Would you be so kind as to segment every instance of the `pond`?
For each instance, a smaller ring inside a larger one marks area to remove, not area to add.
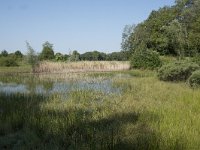
[[[119,94],[122,90],[118,87],[114,87],[112,83],[113,83],[112,77],[109,76],[101,78],[97,77],[81,76],[74,78],[67,76],[62,77],[58,75],[54,76],[49,74],[49,75],[44,76],[32,75],[18,75],[0,76],[0,92],[7,93],[5,94],[22,93],[26,93],[47,94],[52,94],[56,93],[61,94],[65,94],[71,91],[78,90],[89,90],[98,91],[103,93],[107,95],[110,94]]]

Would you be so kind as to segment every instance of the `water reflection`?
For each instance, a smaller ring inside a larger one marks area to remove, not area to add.
[[[11,83],[4,83],[0,82],[0,92],[3,92],[8,94],[11,93],[28,93],[28,91],[25,85],[21,84]]]
[[[19,76],[17,80],[16,77],[10,77],[6,78],[6,82],[3,82],[0,77],[0,92],[4,92],[8,94],[17,93],[27,93],[46,94],[52,94],[54,93],[65,94],[71,91],[76,90],[90,90],[99,91],[105,93],[105,94],[120,93],[120,89],[112,86],[112,81],[111,79],[97,80],[92,80],[92,82],[84,81],[85,80],[71,81],[67,81],[39,80],[37,76],[27,76],[21,77]],[[8,83],[8,78],[13,79],[9,81]]]

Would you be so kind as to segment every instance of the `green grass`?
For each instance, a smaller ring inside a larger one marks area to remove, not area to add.
[[[154,144],[158,143],[161,149],[200,149],[200,139],[199,134],[200,130],[198,127],[200,124],[199,118],[200,112],[199,108],[200,106],[200,90],[192,90],[186,85],[182,83],[176,84],[172,83],[160,82],[155,78],[150,77],[146,78],[140,78],[122,81],[121,80],[119,84],[127,88],[126,93],[124,96],[124,101],[126,109],[129,105],[132,109],[137,110],[141,116],[142,122],[146,122],[150,126],[151,130],[155,131],[157,136],[159,134],[159,141],[155,142]],[[153,116],[149,116],[150,113]],[[133,106],[130,106],[132,104]]]
[[[1,66],[0,69],[0,74],[4,74],[2,75],[7,74],[24,73],[28,73],[32,72],[32,70],[31,66],[27,64],[25,60],[18,60],[17,63],[19,66],[11,67],[5,67]]]
[[[159,149],[164,150],[189,149],[199,149],[200,147],[200,96],[200,89],[192,89],[187,85],[183,83],[169,83],[159,81],[156,77],[156,72],[144,70],[131,70],[123,73],[131,75],[127,78],[113,78],[113,86],[122,88],[123,92],[119,95],[104,95],[103,93],[91,90],[76,90],[69,92],[66,100],[61,99],[61,95],[55,94],[51,96],[38,95],[34,94],[15,94],[7,95],[4,93],[0,93],[0,149],[91,149],[145,149]],[[96,73],[94,77],[99,76]]]
[[[0,74],[5,74],[10,73],[14,74],[12,73],[30,73],[31,71],[31,66],[27,65],[21,65],[23,66],[13,67],[0,67]]]

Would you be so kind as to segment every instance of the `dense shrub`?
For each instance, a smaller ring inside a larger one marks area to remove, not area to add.
[[[192,58],[192,61],[198,64],[199,66],[200,64],[200,54],[198,54]]]
[[[200,70],[197,70],[196,72],[195,70],[189,78],[188,81],[191,87],[200,87]]]
[[[150,69],[154,69],[159,67],[163,64],[162,63],[159,57],[158,53],[155,52],[150,50],[145,50],[147,51],[138,51],[134,53],[131,59],[131,67],[134,68]]]
[[[17,62],[16,61],[16,60],[11,57],[1,57],[0,60],[0,66],[10,67],[11,66],[18,66]]]
[[[158,76],[160,80],[167,81],[186,81],[195,70],[199,69],[199,65],[196,64],[196,63],[181,61],[176,62],[170,63],[161,67],[158,72]]]

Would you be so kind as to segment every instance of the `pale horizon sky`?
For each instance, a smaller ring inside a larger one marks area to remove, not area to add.
[[[145,20],[149,15],[152,10],[157,10],[161,7],[174,5],[174,0],[142,0],[138,1],[130,0],[0,0],[0,21],[1,19],[0,28],[0,51],[5,49],[10,53],[19,50],[25,54],[27,50],[25,42],[27,40],[36,52],[41,52],[42,48],[42,44],[46,41],[48,41],[54,45],[54,51],[63,53],[64,54],[69,54],[69,51],[77,50],[80,53],[96,50],[102,52],[109,53],[115,51],[120,51],[122,33],[125,25],[130,24],[137,24]]]

